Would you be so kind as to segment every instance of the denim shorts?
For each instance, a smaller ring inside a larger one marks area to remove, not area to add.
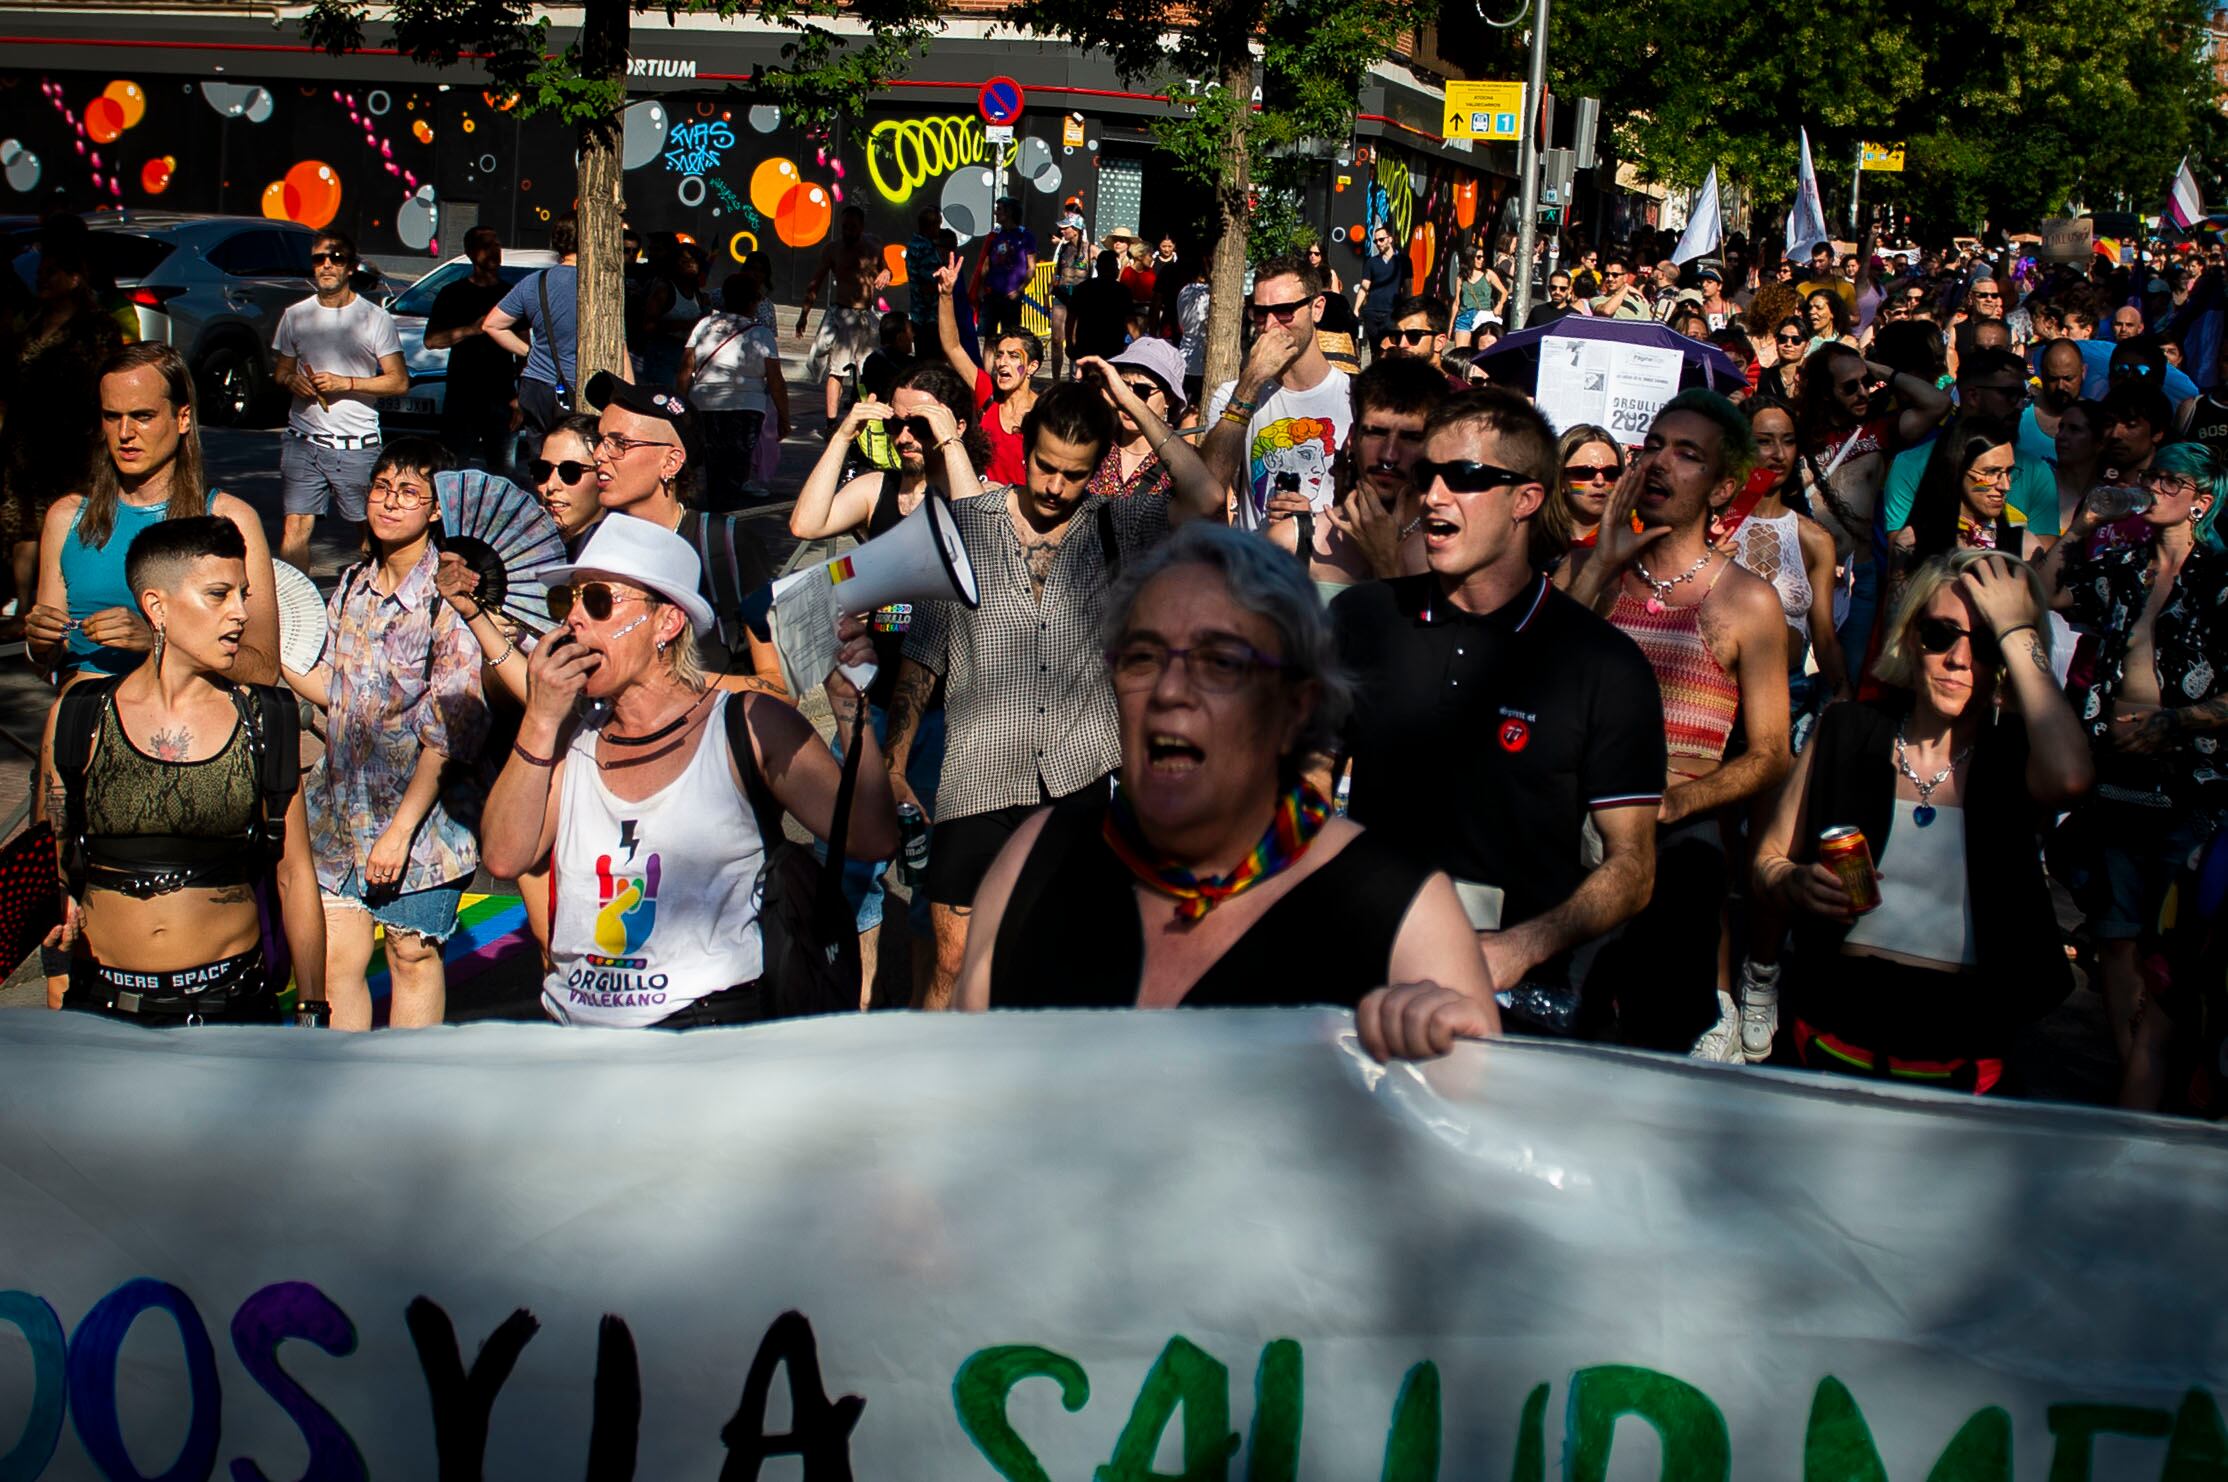
[[[932,818],[945,749],[945,712],[940,704],[922,714],[907,769],[907,780]],[[887,892],[882,878],[895,861],[863,861],[847,857],[843,874],[843,892],[854,911],[856,931],[864,934],[880,928]],[[924,940],[932,929],[927,893],[921,885],[913,887],[907,918],[912,934]],[[870,707],[871,725],[879,743],[887,735],[887,715],[883,706]],[[839,731],[831,749],[840,761],[846,736]],[[825,858],[824,845],[817,850]]]
[[[2097,900],[2089,924],[2094,937],[2105,941],[2156,940],[2164,900],[2178,873],[2185,868],[2193,850],[2208,834],[2205,820],[2173,807],[2147,807],[2104,799],[2091,804],[2099,810],[2099,837],[2105,841],[2100,852]]]
[[[364,910],[390,932],[409,932],[437,945],[443,943],[455,932],[465,880],[420,890],[398,893],[385,887],[366,894],[359,869],[353,866],[337,890],[320,890],[325,905]]]
[[[280,465],[284,514],[321,516],[336,512],[344,521],[365,523],[368,486],[381,451],[378,446],[346,449],[329,447],[291,432],[282,435]]]

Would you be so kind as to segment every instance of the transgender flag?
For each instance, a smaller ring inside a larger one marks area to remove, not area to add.
[[[2170,218],[2181,232],[2188,232],[2203,215],[2202,199],[2199,188],[2185,155],[2177,170],[2171,189],[2168,210]]]

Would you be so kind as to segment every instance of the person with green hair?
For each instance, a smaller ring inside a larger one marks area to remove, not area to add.
[[[2100,845],[2084,898],[2122,1067],[2121,1106],[2155,1110],[2164,1092],[2168,1044],[2174,1024],[2195,1027],[2195,997],[2187,985],[2173,985],[2144,970],[2159,940],[2159,913],[2181,863],[2228,818],[2228,759],[2222,748],[2228,709],[2228,557],[2214,528],[2228,487],[2228,469],[2201,443],[2175,443],[2158,450],[2141,477],[2148,507],[2125,519],[2097,510],[2094,496],[2084,501],[2043,567],[2047,591],[2076,628],[2094,635],[2098,647],[2091,677],[2074,698],[2095,755],[2098,780],[2090,821]]]
[[[1758,457],[1753,432],[1740,410],[1718,393],[1690,388],[1666,402],[1611,495],[1593,548],[1575,548],[1556,579],[1635,642],[1649,661],[1662,696],[1668,759],[1665,793],[1659,808],[1655,884],[1650,903],[1602,953],[1589,977],[1617,997],[1618,1035],[1628,1043],[1722,1060],[1739,1059],[1739,1023],[1718,938],[1730,874],[1720,821],[1778,785],[1790,770],[1787,628],[1777,591],[1710,542],[1711,520],[1741,492]],[[1747,739],[1744,753],[1728,761],[1725,752],[1737,721]]]

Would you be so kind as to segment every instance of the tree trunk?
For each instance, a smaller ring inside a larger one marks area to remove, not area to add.
[[[606,116],[583,121],[578,128],[578,373],[583,386],[598,369],[620,373],[625,364],[622,162],[624,93],[616,109]],[[630,13],[628,0],[588,0],[580,34],[580,63],[583,76],[611,80],[623,89],[629,45]]]
[[[1246,307],[1245,276],[1247,267],[1251,185],[1249,143],[1254,64],[1250,49],[1244,42],[1248,29],[1225,61],[1218,81],[1226,96],[1238,99],[1227,149],[1222,183],[1216,194],[1220,233],[1213,259],[1210,282],[1210,310],[1203,381],[1203,396],[1238,375],[1242,356],[1241,328]]]

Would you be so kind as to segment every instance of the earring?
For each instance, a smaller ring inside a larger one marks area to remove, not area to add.
[[[155,639],[152,657],[158,673],[159,672],[166,646],[166,629],[158,626],[155,631]]]
[[[668,640],[661,639],[656,641],[655,646],[655,651],[662,656],[669,646]]]

